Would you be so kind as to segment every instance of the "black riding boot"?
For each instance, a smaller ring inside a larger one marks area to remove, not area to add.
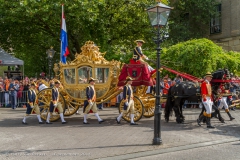
[[[207,122],[206,120],[207,124],[207,128],[215,128],[215,127],[211,125],[210,119],[212,118],[208,117],[206,118]]]
[[[231,116],[230,112],[227,112],[228,115],[230,119],[230,121],[234,120],[235,118]]]
[[[201,122],[204,118],[204,115],[203,115],[199,116],[199,118],[197,120],[198,125],[201,126]]]

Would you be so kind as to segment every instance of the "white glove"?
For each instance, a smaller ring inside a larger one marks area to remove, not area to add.
[[[56,105],[58,104],[53,104],[54,107],[58,106]]]
[[[89,102],[89,105],[92,106],[93,104],[93,102]]]
[[[31,106],[31,108],[34,108],[34,106]]]
[[[125,105],[128,106],[129,105],[128,102],[125,102]]]
[[[146,56],[145,59],[148,60],[150,59]]]

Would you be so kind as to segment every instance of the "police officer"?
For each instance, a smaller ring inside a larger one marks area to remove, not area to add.
[[[198,125],[201,126],[201,124],[200,124],[204,117],[206,118],[207,128],[216,128],[212,126],[210,122],[212,109],[213,102],[212,97],[212,93],[210,81],[212,80],[212,74],[209,72],[207,72],[205,78],[204,82],[202,82],[201,87],[202,102],[206,110],[206,111],[203,112],[203,116],[202,114],[197,121]]]
[[[131,86],[133,78],[132,80],[132,78],[128,76],[127,78],[126,76],[126,85],[124,87],[123,92],[124,108],[123,112],[121,112],[119,116],[116,119],[117,123],[120,124],[121,119],[123,115],[123,114],[127,114],[130,110],[130,118],[131,120],[130,125],[137,125],[134,121],[134,106],[133,95],[133,91]]]
[[[83,124],[90,124],[87,121],[87,117],[88,113],[93,112],[97,118],[100,125],[103,122],[105,121],[101,119],[98,113],[96,102],[96,92],[94,87],[95,83],[95,79],[92,78],[92,76],[89,80],[89,84],[90,84],[86,89],[86,94],[87,100],[84,101],[84,109],[83,107],[84,119]]]
[[[35,83],[31,83],[31,86],[30,84],[29,89],[27,93],[27,102],[28,102],[26,106],[27,106],[27,109],[26,114],[23,119],[22,122],[22,124],[27,124],[26,121],[26,119],[28,115],[33,113],[34,111],[37,115],[37,119],[38,117],[39,124],[43,124],[42,119],[41,121],[39,106],[37,104],[37,100],[36,85]]]
[[[50,121],[50,117],[51,117],[53,112],[55,108],[57,108],[60,114],[60,119],[61,117],[62,124],[66,124],[67,123],[64,119],[63,110],[61,102],[59,100],[59,93],[60,95],[59,91],[60,81],[57,80],[53,83],[55,84],[53,88],[52,89],[52,99],[50,103],[50,111],[47,116],[46,124],[53,124]]]

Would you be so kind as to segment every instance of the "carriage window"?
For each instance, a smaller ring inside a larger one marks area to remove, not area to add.
[[[64,76],[66,83],[71,84],[75,84],[75,68],[71,68],[69,69],[64,69]]]
[[[78,83],[81,83],[79,84],[84,83],[88,83],[88,80],[91,76],[92,78],[92,68],[91,67],[83,66],[85,67],[80,67],[78,70],[78,76],[79,78]]]
[[[109,75],[109,68],[96,68],[95,71],[95,75],[96,73],[95,78],[98,79],[98,82],[95,83],[106,83],[108,81]]]

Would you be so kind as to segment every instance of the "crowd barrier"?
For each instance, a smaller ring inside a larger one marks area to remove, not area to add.
[[[29,91],[0,91],[0,107],[12,107],[13,104],[15,108],[16,107],[24,107],[22,106],[26,105],[27,101],[27,92]]]

